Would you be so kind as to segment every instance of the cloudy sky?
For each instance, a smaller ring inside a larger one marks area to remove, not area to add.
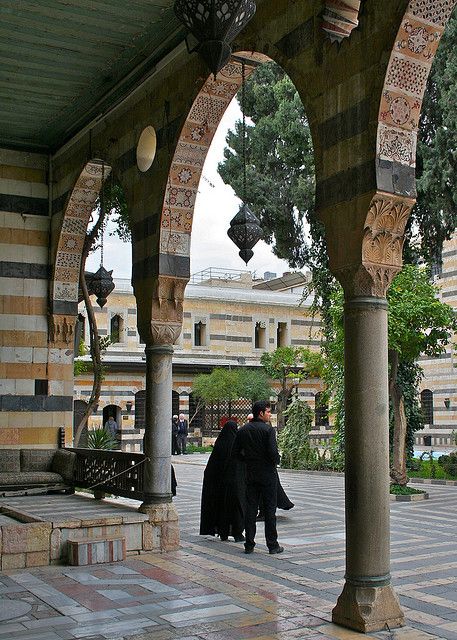
[[[287,263],[273,256],[270,247],[260,240],[254,248],[254,256],[246,266],[243,260],[238,255],[238,249],[231,241],[226,234],[230,221],[239,209],[240,201],[234,194],[231,188],[224,184],[217,171],[217,163],[222,160],[226,133],[229,128],[233,128],[236,119],[240,117],[240,111],[235,99],[228,108],[218,128],[207,156],[196,202],[191,239],[191,275],[210,267],[215,267],[224,269],[249,270],[256,273],[257,277],[262,277],[265,271],[271,271],[280,275],[289,269]],[[114,278],[131,278],[131,251],[130,246],[109,235],[109,227],[104,242],[104,267],[112,270]],[[100,259],[99,251],[89,257],[87,264],[87,270],[98,270]]]

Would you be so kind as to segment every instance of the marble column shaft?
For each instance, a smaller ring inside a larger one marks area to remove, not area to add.
[[[145,417],[144,452],[149,459],[145,464],[144,475],[144,505],[171,502],[171,426],[172,404],[172,360],[173,348],[170,344],[146,346],[146,394]]]

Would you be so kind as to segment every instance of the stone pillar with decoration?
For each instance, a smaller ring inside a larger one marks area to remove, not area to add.
[[[377,192],[371,199],[358,252],[359,260],[348,261],[349,256],[332,244],[331,233],[329,240],[329,254],[333,259],[331,269],[344,288],[345,366],[345,467],[346,563],[345,585],[331,616],[334,622],[366,633],[385,628],[386,623],[390,628],[404,625],[404,617],[391,584],[390,565],[389,429],[387,289],[396,273],[401,269],[404,230],[413,201]]]
[[[160,550],[173,550],[179,546],[179,533],[177,513],[172,503],[171,478],[171,428],[172,406],[172,365],[173,345],[181,332],[182,322],[182,309],[184,290],[187,280],[164,276],[157,276],[152,287],[152,295],[148,301],[146,294],[142,296],[143,280],[134,284],[138,305],[138,328],[142,339],[145,344],[146,366],[146,389],[144,451],[146,458],[144,465],[143,502],[138,510],[147,514],[152,525],[160,527]]]

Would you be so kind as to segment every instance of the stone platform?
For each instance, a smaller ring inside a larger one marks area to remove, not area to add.
[[[126,552],[128,556],[147,551],[161,551],[179,548],[179,533],[177,515],[172,506],[163,505],[160,513],[149,514],[139,513],[136,506],[117,503],[113,500],[98,501],[89,495],[79,494],[70,495],[60,494],[49,494],[45,495],[0,498],[0,543],[1,570],[6,570],[66,563],[68,554],[68,541],[88,539],[106,540],[120,537],[125,538]]]

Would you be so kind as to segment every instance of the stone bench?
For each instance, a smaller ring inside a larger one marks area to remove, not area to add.
[[[121,536],[113,536],[105,538],[83,538],[79,540],[68,540],[68,561],[70,565],[79,566],[90,565],[120,561],[124,560],[126,556],[126,544],[125,537]]]

